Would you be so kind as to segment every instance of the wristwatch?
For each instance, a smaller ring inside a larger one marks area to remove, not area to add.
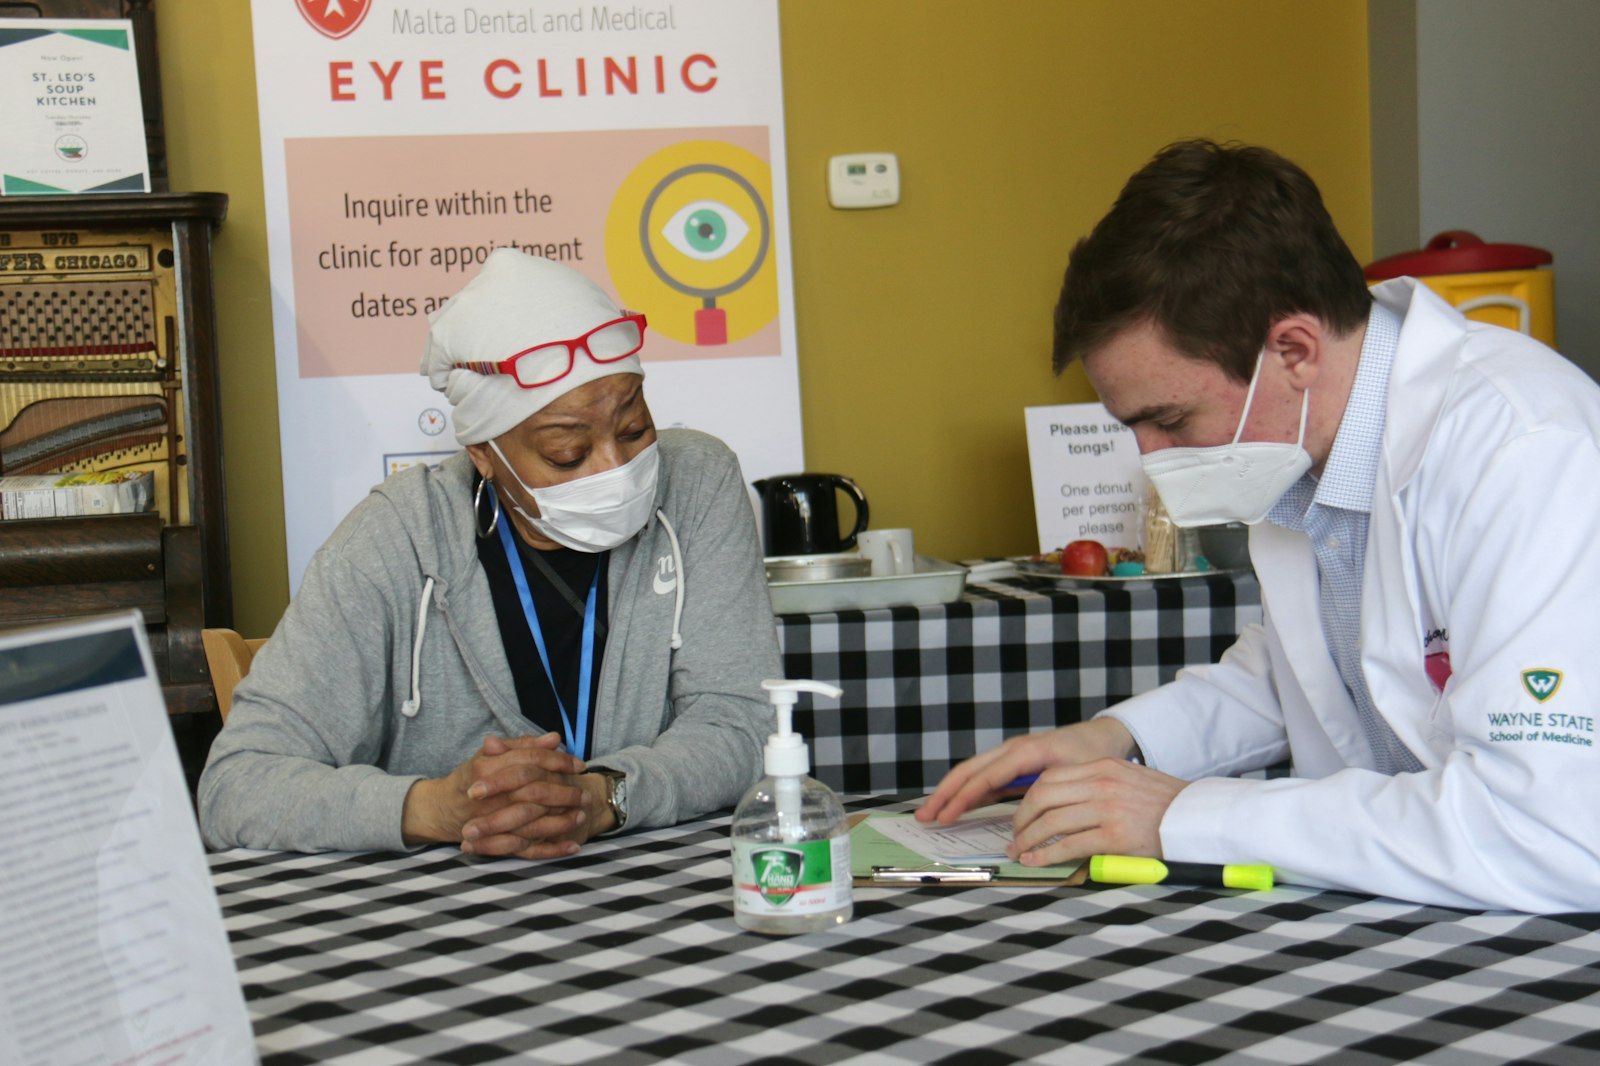
[[[614,819],[614,824],[608,832],[615,832],[624,829],[628,819],[627,792],[627,775],[622,771],[604,767],[595,767],[584,772],[604,776],[607,781],[607,802]]]

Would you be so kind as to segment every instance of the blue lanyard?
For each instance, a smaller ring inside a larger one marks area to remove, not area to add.
[[[595,625],[599,569],[598,565],[587,596],[583,623],[577,721],[575,730],[556,683],[519,552],[514,541],[509,517],[499,523],[499,534],[531,633],[560,712],[567,752],[582,760],[586,758],[585,743],[588,733],[591,686],[595,645]]]

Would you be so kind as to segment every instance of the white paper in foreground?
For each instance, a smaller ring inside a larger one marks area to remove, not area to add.
[[[1005,850],[1013,840],[1012,823],[1016,804],[994,804],[967,812],[950,826],[923,823],[911,818],[884,818],[871,820],[872,827],[884,836],[934,861],[953,864],[1007,862]]]
[[[157,1063],[226,1066],[256,1063],[253,1035],[139,614],[130,614],[0,635],[0,949],[0,1062],[22,1066],[152,1066]]]

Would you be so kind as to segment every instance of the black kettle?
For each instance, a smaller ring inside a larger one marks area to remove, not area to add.
[[[835,474],[798,473],[773,476],[752,482],[761,499],[761,514],[766,554],[770,556],[841,552],[855,548],[857,535],[868,527],[869,514],[868,503],[861,489],[850,478]],[[840,537],[836,492],[843,489],[853,500],[856,513],[854,527],[847,535]]]

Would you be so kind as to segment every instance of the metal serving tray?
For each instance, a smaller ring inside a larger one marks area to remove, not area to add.
[[[966,567],[920,555],[915,556],[915,572],[908,574],[820,580],[768,582],[774,614],[811,614],[853,609],[870,609],[900,606],[923,606],[954,602],[963,596],[967,575]]]
[[[1036,561],[1024,555],[1008,560],[1013,566],[1017,574],[1052,581],[1062,588],[1080,588],[1092,586],[1113,584],[1137,587],[1154,583],[1187,578],[1242,574],[1249,571],[1250,567],[1234,568],[1216,568],[1152,574],[1083,576],[1062,574],[1057,564]]]

